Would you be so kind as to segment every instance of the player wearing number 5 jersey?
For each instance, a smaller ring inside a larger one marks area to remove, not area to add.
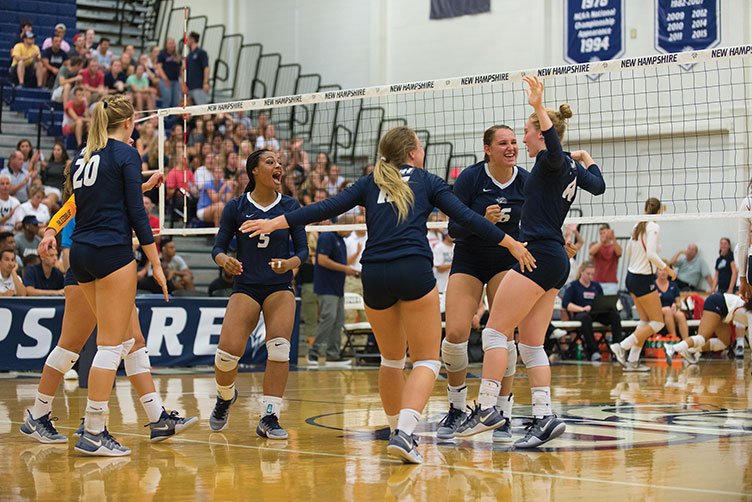
[[[89,380],[88,399],[85,414],[84,430],[74,449],[84,454],[115,456],[127,455],[131,452],[111,437],[105,428],[109,397],[120,360],[128,354],[135,343],[129,331],[136,290],[136,265],[132,250],[132,229],[135,232],[167,299],[166,283],[148,219],[143,205],[140,159],[136,149],[127,144],[134,129],[134,110],[126,96],[111,96],[95,105],[86,149],[73,161],[70,176],[77,206],[76,225],[70,250],[70,266],[96,318],[98,327],[98,349],[92,363]]]
[[[282,169],[276,153],[262,148],[250,154],[245,165],[250,179],[242,195],[228,202],[222,213],[219,229],[212,252],[215,262],[229,274],[234,275],[233,293],[228,302],[215,359],[215,375],[218,394],[214,410],[210,418],[210,427],[217,431],[225,428],[229,417],[229,407],[238,398],[235,386],[238,362],[244,353],[249,335],[256,326],[263,310],[268,357],[263,384],[262,415],[256,430],[258,435],[271,439],[285,439],[289,435],[279,424],[281,405],[289,370],[290,338],[294,322],[295,304],[291,283],[294,269],[307,260],[308,246],[304,226],[298,226],[262,234],[250,238],[239,231],[242,223],[249,219],[274,218],[299,208],[297,200],[279,192]],[[233,236],[237,238],[237,258],[228,257],[227,250]],[[289,251],[291,238],[295,254]]]
[[[428,215],[437,207],[475,233],[507,248],[524,266],[531,267],[535,264],[522,244],[461,203],[443,180],[423,170],[424,151],[414,131],[406,127],[397,127],[387,132],[379,142],[380,159],[371,175],[365,176],[334,197],[273,219],[247,221],[241,227],[241,231],[253,232],[252,236],[260,233],[326,219],[344,213],[357,205],[365,206],[368,239],[361,259],[364,296],[367,314],[382,356],[379,378],[379,390],[384,408],[393,431],[387,449],[390,455],[397,456],[406,462],[421,463],[422,456],[417,449],[417,437],[413,433],[429,397],[440,368],[439,354],[441,327],[438,292],[432,270],[433,255],[426,238]],[[414,368],[405,382],[404,376],[405,356],[408,343]]]

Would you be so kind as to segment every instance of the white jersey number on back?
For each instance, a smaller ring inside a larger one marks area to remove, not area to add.
[[[91,187],[96,181],[100,160],[100,155],[93,155],[87,164],[84,165],[84,158],[82,157],[78,158],[76,162],[77,167],[73,177],[73,188],[77,189],[83,186]]]

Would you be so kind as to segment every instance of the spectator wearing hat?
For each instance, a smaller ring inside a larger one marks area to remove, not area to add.
[[[22,220],[22,231],[15,234],[15,248],[17,256],[24,258],[30,255],[36,255],[38,246],[41,241],[41,237],[38,235],[39,231],[39,222],[34,215],[27,215]]]
[[[19,202],[26,202],[28,198],[27,188],[29,187],[31,179],[37,176],[37,170],[28,171],[23,165],[24,163],[23,154],[20,150],[15,150],[10,154],[8,166],[0,171],[0,175],[6,175],[9,177],[11,184],[9,191],[10,195],[14,196]]]
[[[68,53],[69,58],[73,59],[72,58],[76,56],[80,57],[84,63],[86,67],[86,63],[90,57],[90,53],[85,44],[85,34],[80,33],[75,35],[73,39],[74,45]]]
[[[61,49],[67,53],[71,50],[70,46],[64,39],[66,32],[66,25],[62,23],[58,23],[54,29],[54,35],[45,39],[41,47],[42,51],[49,48],[53,45],[53,39],[59,36],[61,39]]]
[[[68,59],[68,53],[62,48],[61,44],[63,40],[59,35],[55,35],[52,39],[51,46],[42,50],[41,57],[42,64],[44,71],[43,81],[47,87],[52,88],[60,69]]]
[[[41,63],[41,52],[38,46],[34,43],[35,39],[35,35],[30,31],[26,31],[23,35],[23,41],[14,46],[11,53],[12,61],[9,74],[12,80],[16,83],[25,87],[41,87],[43,83],[44,73],[44,69]]]
[[[32,23],[29,19],[25,19],[20,21],[18,30],[16,35],[12,38],[11,43],[11,47],[15,46],[18,43],[22,43],[26,32],[32,32]]]
[[[28,266],[24,272],[23,284],[26,288],[26,296],[32,296],[64,295],[64,275],[56,266],[58,255],[57,248],[50,248],[38,264]]]

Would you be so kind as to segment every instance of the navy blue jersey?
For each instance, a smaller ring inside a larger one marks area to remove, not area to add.
[[[601,195],[605,190],[605,183],[597,165],[592,165],[587,169],[571,158],[568,152],[563,151],[558,136],[552,126],[549,130],[543,132],[546,148],[537,154],[536,160],[525,185],[525,200],[523,204],[519,241],[554,240],[563,245],[565,241],[562,235],[561,228],[579,187],[595,195]]]
[[[299,225],[327,219],[344,213],[357,205],[365,205],[368,236],[361,263],[388,261],[410,255],[421,255],[433,261],[433,254],[426,238],[428,215],[437,207],[476,234],[486,237],[490,242],[499,243],[505,236],[503,231],[461,203],[442,179],[424,170],[404,165],[400,170],[403,179],[407,181],[414,194],[414,205],[410,209],[406,220],[399,225],[397,211],[374,182],[372,174],[362,177],[335,197],[304,207],[285,216],[289,225]]]
[[[249,285],[266,285],[290,283],[293,278],[292,270],[282,274],[275,273],[269,265],[273,258],[284,259],[297,255],[303,264],[308,256],[308,246],[304,226],[295,226],[250,238],[238,230],[244,221],[254,219],[270,219],[287,213],[301,207],[296,199],[280,193],[271,205],[264,207],[252,200],[250,193],[245,193],[227,203],[222,213],[220,225],[212,251],[212,257],[216,258],[219,253],[226,253],[232,237],[237,237],[237,259],[243,264],[243,273],[235,278],[236,282]],[[291,254],[289,243],[292,237],[295,252]]]
[[[347,249],[343,238],[336,232],[324,232],[319,235],[317,243],[316,256],[316,263],[314,267],[314,293],[319,295],[323,294],[339,296],[344,296],[344,285],[346,276],[345,272],[335,271],[322,266],[318,262],[319,255],[324,255],[335,262],[343,265],[347,265]]]
[[[675,299],[680,297],[680,292],[678,286],[673,281],[669,281],[669,286],[665,292],[661,290],[658,286],[656,280],[656,289],[659,293],[662,307],[669,307],[675,303]]]
[[[562,298],[562,306],[565,310],[570,303],[581,307],[592,306],[595,297],[603,295],[602,288],[598,282],[591,281],[590,286],[586,287],[578,280],[575,280],[567,287]]]
[[[136,149],[118,140],[108,139],[107,145],[102,149],[93,153],[88,163],[84,162],[84,149],[73,160],[70,174],[76,205],[76,225],[72,238],[74,242],[86,244],[95,247],[101,247],[132,244],[132,228],[142,246],[154,242],[151,226],[143,204],[141,162]]]
[[[730,251],[727,255],[719,255],[715,264],[715,268],[718,273],[718,279],[717,292],[724,293],[728,291],[730,284],[732,273],[732,264],[734,260],[733,252]]]
[[[501,219],[496,225],[506,233],[517,239],[519,235],[519,227],[523,201],[525,181],[530,174],[525,170],[515,165],[512,177],[507,183],[503,184],[494,179],[489,171],[486,162],[480,162],[463,170],[454,184],[453,191],[460,201],[482,216],[485,216],[486,208],[491,205],[498,204],[501,209]],[[448,229],[451,236],[457,239],[456,244],[470,249],[487,248],[494,248],[500,251],[506,250],[473,233],[453,219],[449,220]]]

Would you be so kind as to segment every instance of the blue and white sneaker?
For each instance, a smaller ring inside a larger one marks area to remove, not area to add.
[[[496,428],[493,432],[492,438],[493,442],[503,443],[507,443],[512,441],[513,437],[512,438],[511,419],[504,416],[505,423],[500,427]]]
[[[255,432],[261,437],[269,439],[287,439],[288,435],[287,431],[279,425],[278,417],[274,414],[267,414],[261,418]]]
[[[445,416],[439,423],[436,434],[437,438],[442,439],[453,439],[455,432],[464,419],[466,415],[464,411],[456,408],[450,403],[450,408],[448,412]]]
[[[150,440],[153,442],[163,441],[171,436],[182,432],[198,422],[198,417],[180,417],[177,411],[173,411],[169,414],[163,409],[159,421],[149,423],[144,427],[150,427]]]
[[[390,440],[387,447],[387,451],[388,455],[401,459],[405,463],[419,464],[423,462],[423,457],[417,449],[419,442],[418,436],[414,435],[409,435],[397,429],[390,434]]]
[[[132,450],[120,444],[114,437],[110,435],[106,427],[100,434],[93,434],[84,430],[73,449],[83,454],[93,456],[108,456],[115,457],[129,455]]]
[[[230,400],[225,400],[218,396],[217,397],[215,406],[209,420],[210,428],[215,431],[222,431],[227,425],[229,414],[229,407],[237,400],[238,394],[237,388],[235,389],[233,398]]]
[[[560,436],[565,432],[566,428],[565,423],[557,418],[555,414],[539,418],[534,418],[528,427],[526,435],[521,439],[514,443],[515,448],[525,449],[526,448],[536,448],[547,442]]]
[[[470,414],[459,426],[455,432],[455,437],[468,437],[486,431],[498,428],[504,424],[506,420],[494,406],[484,410],[480,408],[480,405],[476,404],[475,408],[471,410]]]
[[[37,440],[42,443],[65,443],[68,439],[63,435],[58,433],[52,423],[58,418],[50,418],[51,411],[35,420],[27,409],[27,414],[26,420],[20,428],[20,432]]]
[[[81,422],[78,428],[73,434],[74,436],[79,437],[83,434],[84,430],[84,427],[85,419],[83,416],[81,419]]]

